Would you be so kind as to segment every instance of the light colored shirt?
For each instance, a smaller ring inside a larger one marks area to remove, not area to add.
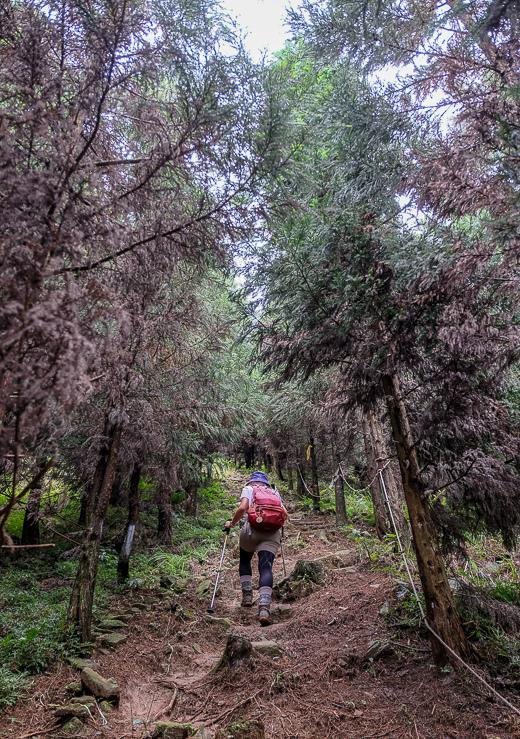
[[[250,506],[252,505],[253,499],[253,486],[249,485],[245,485],[240,495],[240,500],[247,498]],[[243,517],[242,521],[244,521],[242,525],[245,533],[251,533],[251,528],[248,519],[247,511]],[[274,494],[278,497],[283,505],[283,501],[278,491],[274,488],[270,488]]]

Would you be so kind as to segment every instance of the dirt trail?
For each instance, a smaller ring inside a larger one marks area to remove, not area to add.
[[[93,655],[102,674],[116,678],[122,692],[120,707],[103,717],[94,716],[81,736],[138,739],[149,735],[153,718],[187,721],[213,729],[243,719],[261,719],[269,739],[412,737],[419,739],[520,737],[520,724],[463,675],[441,674],[432,666],[426,642],[395,641],[378,610],[391,598],[395,583],[387,575],[371,572],[354,548],[347,549],[344,536],[337,533],[330,518],[295,513],[286,531],[286,559],[289,573],[297,559],[327,558],[327,582],[294,602],[271,627],[261,628],[256,621],[256,609],[241,609],[237,561],[238,541],[235,537],[226,559],[226,570],[214,617],[230,620],[230,625],[206,616],[207,597],[195,595],[202,578],[213,576],[215,561],[195,566],[193,583],[188,593],[175,599],[171,595],[141,594],[139,598],[145,608],[127,628],[128,639],[112,653]],[[37,679],[32,697],[20,703],[12,715],[21,723],[0,722],[1,737],[21,737],[52,723],[52,703],[63,702],[65,684],[77,678],[77,671],[64,667]],[[239,633],[254,641],[269,639],[279,644],[282,656],[255,655],[253,666],[228,674],[210,672],[221,656],[229,633]],[[383,644],[393,640],[391,652],[373,661],[364,659],[370,644],[377,640]],[[275,561],[275,579],[281,579],[281,558]],[[118,608],[136,604],[136,595]]]

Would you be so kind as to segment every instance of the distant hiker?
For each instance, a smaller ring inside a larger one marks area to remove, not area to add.
[[[239,569],[242,592],[242,606],[251,607],[253,603],[252,576],[251,564],[254,553],[258,552],[259,582],[259,608],[258,615],[261,625],[268,625],[270,621],[270,610],[272,595],[273,579],[272,568],[276,553],[280,546],[283,526],[287,518],[287,512],[277,491],[270,487],[267,475],[262,472],[254,472],[248,480],[240,495],[240,504],[232,519],[226,522],[225,528],[229,529],[243,519],[243,523],[240,533],[240,562]]]

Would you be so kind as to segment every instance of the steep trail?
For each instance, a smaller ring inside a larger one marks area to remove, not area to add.
[[[256,718],[264,724],[267,739],[410,737],[417,739],[520,737],[520,724],[462,674],[441,674],[432,666],[427,642],[395,637],[378,611],[392,598],[395,582],[386,574],[372,571],[334,526],[332,518],[297,512],[291,518],[285,537],[287,568],[290,573],[298,559],[319,559],[326,568],[326,581],[274,613],[274,624],[263,629],[256,622],[256,609],[241,609],[237,560],[238,538],[233,537],[225,561],[225,570],[213,620],[206,615],[208,593],[202,594],[205,579],[212,577],[218,560],[195,566],[189,591],[181,596],[140,593],[118,604],[120,609],[132,607],[136,615],[126,628],[127,640],[110,653],[94,652],[101,674],[115,678],[121,688],[121,705],[104,716],[94,715],[80,736],[141,739],[151,734],[154,719],[188,722],[205,727],[210,738],[219,727]],[[21,724],[0,723],[2,737],[23,737],[52,722],[52,704],[63,701],[64,685],[77,678],[77,671],[63,667],[38,679],[32,697],[20,703],[13,714]],[[279,649],[279,656],[255,653],[253,663],[229,673],[211,671],[221,657],[229,633],[241,634],[252,641],[271,640]],[[237,474],[228,481],[238,492],[243,478]],[[281,558],[275,561],[275,581],[282,578]],[[385,647],[378,656],[378,643]],[[367,659],[369,648],[375,656]]]

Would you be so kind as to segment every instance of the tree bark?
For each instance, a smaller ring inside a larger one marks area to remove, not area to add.
[[[273,462],[275,471],[277,476],[278,476],[279,480],[284,481],[283,472],[280,458],[280,454],[277,450],[273,448],[272,455]]]
[[[0,537],[4,536],[4,530],[11,512],[15,504],[21,500],[27,495],[38,485],[40,485],[45,475],[52,466],[54,461],[52,457],[42,462],[41,462],[36,473],[30,482],[22,488],[21,492],[16,492],[13,490],[13,494],[8,497],[7,503],[0,508]],[[13,489],[15,488],[13,483]]]
[[[80,510],[78,518],[78,525],[83,527],[86,523],[88,506],[88,502],[91,495],[91,490],[84,489],[81,493],[80,498]]]
[[[294,491],[294,472],[292,467],[288,461],[287,468],[287,476],[288,490],[292,492]]]
[[[87,527],[84,534],[76,577],[73,585],[69,607],[68,619],[83,641],[89,641],[91,633],[92,609],[97,573],[100,541],[116,468],[121,438],[121,425],[112,423],[107,419],[105,425],[105,440],[100,451],[89,502],[87,508]]]
[[[34,545],[40,543],[40,527],[39,523],[42,488],[42,481],[40,480],[32,487],[29,493],[26,505],[21,538],[21,543],[25,545]]]
[[[255,456],[256,450],[254,444],[244,445],[244,459],[245,467],[249,469],[255,465]]]
[[[129,578],[129,562],[132,550],[135,533],[139,517],[139,484],[141,473],[141,468],[139,464],[135,464],[133,468],[129,483],[128,502],[128,517],[122,546],[119,555],[117,569],[119,582],[123,582]]]
[[[305,476],[305,462],[301,459],[297,463],[296,476],[296,489],[298,497],[304,497],[307,491],[306,489]]]
[[[315,444],[312,432],[309,436],[309,442],[311,479],[312,482],[311,486],[313,510],[319,513],[320,509],[320,498],[319,483],[317,462],[315,450]]]
[[[197,517],[199,513],[199,509],[198,484],[196,480],[190,480],[185,486],[185,488],[187,495],[185,506],[185,513],[190,516]]]
[[[331,435],[331,444],[333,460],[336,467],[336,474],[334,482],[335,496],[335,503],[336,525],[341,526],[346,524],[348,520],[346,510],[343,479],[341,472],[341,456],[335,440],[337,434],[334,428]]]
[[[397,530],[403,546],[408,545],[410,540],[410,530],[404,514],[403,506],[404,502],[403,497],[390,465],[386,466],[389,456],[384,431],[379,412],[377,408],[370,408],[363,413],[363,430],[371,491],[374,509],[376,529],[379,539],[388,534],[394,534],[394,530],[378,473],[378,470],[384,467],[382,474],[389,503]]]
[[[373,430],[373,410],[363,410],[362,415],[362,425],[366,459],[367,465],[367,475],[370,487],[377,536],[381,539],[387,534],[391,533],[392,529],[387,512],[383,495],[380,486],[377,474],[379,465],[377,443]]]
[[[167,488],[163,486],[160,486],[157,492],[157,504],[158,508],[157,531],[158,539],[161,543],[170,544],[172,537],[172,509],[169,492]]]
[[[468,653],[468,644],[454,605],[453,595],[449,585],[444,562],[439,549],[434,525],[428,504],[424,497],[425,486],[422,480],[417,453],[409,423],[407,411],[400,389],[399,378],[394,375],[387,375],[381,378],[396,447],[406,501],[409,513],[419,572],[425,599],[427,620],[429,624],[449,647],[461,656]],[[434,661],[441,666],[449,662],[456,663],[448,651],[432,633],[430,639]]]
[[[122,485],[123,481],[121,471],[122,470],[118,469],[115,475],[111,490],[110,497],[110,505],[117,506],[122,505]]]

